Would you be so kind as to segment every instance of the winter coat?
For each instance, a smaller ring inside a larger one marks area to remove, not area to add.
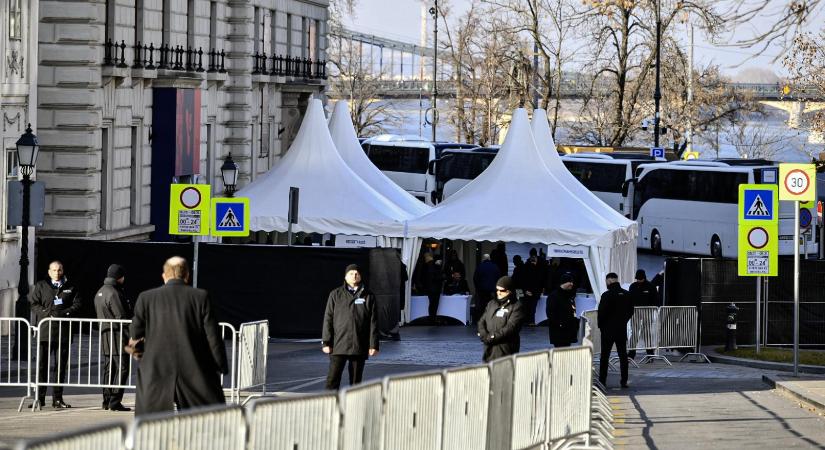
[[[634,312],[634,307],[629,293],[621,287],[619,283],[614,283],[608,286],[608,290],[602,294],[598,309],[598,325],[602,334],[607,334],[616,338],[621,338],[626,335],[627,323],[632,317]]]
[[[444,285],[443,294],[448,296],[453,295],[465,294],[469,293],[469,287],[467,281],[463,279],[458,281],[448,280]]]
[[[75,317],[81,309],[81,300],[79,289],[70,281],[65,278],[60,286],[56,288],[51,280],[42,280],[36,283],[28,298],[36,325],[42,320],[50,317],[61,318],[68,318]],[[71,330],[68,323],[61,324],[52,322],[50,326],[39,329],[39,342],[57,342],[59,336],[62,341],[68,341],[71,331],[76,331],[76,329]]]
[[[331,355],[353,355],[368,357],[369,349],[379,350],[379,333],[375,295],[362,284],[354,293],[350,291],[345,283],[344,285],[331,291],[328,297],[322,329],[322,345],[331,347]]]
[[[419,282],[420,288],[426,295],[435,294],[440,294],[442,287],[443,280],[442,276],[442,272],[440,268],[433,260],[429,262],[425,262],[421,267],[419,277]]]
[[[501,273],[495,264],[491,261],[487,260],[482,262],[476,269],[473,279],[476,291],[491,292],[495,291],[496,283],[500,277]]]
[[[484,345],[483,360],[486,362],[519,352],[520,346],[520,332],[524,318],[521,302],[512,295],[503,303],[496,300],[490,301],[478,323],[478,334]]]
[[[132,318],[132,309],[122,285],[119,285],[114,278],[108,277],[104,279],[104,285],[99,289],[94,298],[94,302],[96,313],[98,319],[122,320],[127,320]],[[101,338],[103,342],[104,353],[110,354],[110,346],[120,352],[124,346],[128,344],[129,334],[128,326],[105,322],[100,325]]]
[[[135,340],[145,338],[143,358],[139,362],[136,396],[136,415],[172,410],[175,402],[182,408],[186,408],[226,403],[219,375],[228,373],[228,367],[225,346],[206,291],[188,286],[181,279],[171,279],[163,286],[141,293],[136,301],[133,319],[130,328],[130,337]]]
[[[661,306],[659,299],[658,292],[655,286],[649,281],[645,280],[643,281],[637,281],[631,284],[629,288],[629,292],[634,306]]]
[[[547,298],[546,309],[549,325],[549,331],[550,341],[554,346],[567,345],[577,340],[579,325],[579,321],[575,316],[575,301],[576,291],[572,289],[566,290],[557,287]]]

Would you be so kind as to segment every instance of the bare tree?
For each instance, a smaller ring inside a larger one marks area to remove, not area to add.
[[[723,137],[724,141],[734,146],[740,158],[775,160],[784,151],[788,149],[790,139],[785,130],[773,128],[764,123],[756,123],[752,121],[743,120],[733,124],[723,131]]]
[[[762,55],[773,46],[777,46],[783,50],[773,59],[776,61],[782,58],[782,54],[791,49],[795,44],[795,38],[804,33],[803,27],[825,10],[825,1],[819,0],[794,0],[781,2],[768,0],[736,0],[731,2],[724,14],[725,22],[730,27],[729,32],[737,35],[738,28],[760,18],[766,19],[771,23],[769,27],[758,30],[749,37],[734,39],[731,45],[755,49],[754,56]]]
[[[794,38],[792,46],[783,61],[790,74],[788,95],[793,91],[794,96],[803,100],[810,97],[820,98],[825,92],[825,46],[822,41],[825,37],[825,29],[816,34],[810,33],[802,33]],[[813,114],[807,124],[810,130],[815,133],[825,133],[825,113],[818,111]]]

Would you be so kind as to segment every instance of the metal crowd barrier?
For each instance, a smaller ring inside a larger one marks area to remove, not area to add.
[[[444,412],[442,440],[442,449],[486,450],[487,418],[489,409],[490,385],[490,371],[488,365],[456,368],[445,371],[443,376],[444,390]]]
[[[249,404],[249,450],[305,450],[337,450],[338,444],[340,418],[337,393],[332,392],[322,394],[276,399],[257,399]]]
[[[512,405],[512,431],[511,450],[529,449],[535,446],[544,444],[547,437],[548,413],[548,403],[551,373],[550,352],[545,350],[539,352],[517,355],[514,359],[514,367]]]
[[[32,379],[35,368],[31,365],[32,347],[32,340],[31,325],[27,320],[20,318],[0,318],[0,387],[26,387],[26,396],[21,399],[19,409],[20,411],[26,399],[32,397]]]
[[[118,424],[110,424],[52,435],[47,438],[25,440],[16,445],[15,450],[119,450],[124,448],[125,426]]]
[[[588,444],[591,424],[592,374],[591,368],[592,360],[592,353],[590,347],[581,347],[556,349],[552,351],[550,364],[552,368],[549,409],[550,407],[549,442],[554,443],[583,436]]]
[[[239,365],[234,362],[237,361],[238,334],[234,326],[228,323],[220,322],[219,327],[222,339],[225,343],[228,337],[230,340],[230,349],[227,355],[228,359],[229,371],[227,375],[221,374],[220,379],[223,389],[224,395],[229,397],[231,403],[240,403],[240,393],[237,387],[237,366]]]
[[[247,425],[244,415],[244,410],[239,406],[226,406],[222,405],[191,410],[175,414],[162,413],[153,415],[140,416],[135,419],[126,438],[126,448],[133,450],[195,449],[202,450],[245,450]]]
[[[237,379],[235,386],[239,397],[241,391],[256,388],[261,388],[261,394],[266,394],[267,363],[269,332],[267,320],[247,322],[240,325],[239,332]]]
[[[659,348],[688,348],[694,351],[685,354],[680,360],[690,357],[697,357],[702,361],[709,363],[710,361],[705,354],[701,353],[697,336],[699,327],[697,307],[671,306],[664,306],[660,308],[661,323]]]
[[[383,382],[375,382],[352,386],[339,392],[339,404],[341,415],[344,419],[340,439],[342,449],[381,450],[381,429],[383,410]]]
[[[421,374],[405,375],[386,378],[384,382],[384,427],[383,448],[397,450],[440,449],[441,445],[443,390],[442,375],[439,371]]]
[[[634,313],[630,322],[630,330],[627,347],[628,350],[642,351],[653,350],[655,354],[649,355],[645,355],[640,362],[645,362],[655,360],[661,360],[670,366],[671,362],[659,354],[660,331],[659,308],[654,306],[634,307]],[[634,366],[638,367],[634,360],[630,359]]]
[[[489,362],[490,372],[490,387],[489,406],[487,420],[487,449],[505,449],[510,447],[512,432],[513,394],[513,379],[515,371],[515,363],[513,357],[506,357]]]

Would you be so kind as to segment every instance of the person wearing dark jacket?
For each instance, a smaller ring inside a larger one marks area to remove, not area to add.
[[[165,285],[144,292],[139,295],[135,304],[134,315],[130,328],[129,352],[140,361],[137,375],[135,415],[173,411],[176,403],[179,410],[215,404],[226,404],[219,374],[228,374],[228,367],[225,346],[216,320],[211,310],[212,306],[207,291],[188,286],[189,274],[188,262],[184,258],[175,256],[164,262],[162,277]]]
[[[496,282],[496,300],[488,303],[486,310],[478,322],[478,335],[484,346],[483,361],[488,362],[492,360],[519,352],[520,348],[520,332],[524,318],[521,304],[515,294],[511,278],[505,275]]]
[[[629,286],[629,293],[634,307],[638,307],[651,306],[656,307],[661,305],[656,287],[651,282],[646,279],[646,273],[643,269],[636,270],[635,281]],[[636,353],[635,349],[628,352],[629,358],[635,358]],[[647,348],[646,353],[653,356],[655,350]],[[639,334],[644,332],[644,330],[638,330],[634,329],[630,332]]]
[[[457,271],[453,271],[449,280],[445,282],[443,290],[443,294],[448,296],[455,295],[469,294],[469,287],[467,281],[462,277],[461,273]]]
[[[607,374],[611,350],[615,343],[620,362],[621,384],[623,388],[627,388],[628,374],[627,335],[626,331],[627,325],[633,314],[633,305],[629,293],[620,286],[618,276],[614,273],[609,273],[606,278],[608,290],[602,294],[598,308],[597,320],[601,335],[601,349],[599,379],[603,385],[606,385]]]
[[[572,274],[566,273],[560,276],[560,285],[548,295],[546,306],[546,314],[548,318],[549,326],[549,335],[551,344],[555,347],[568,347],[571,343],[576,341],[579,327],[579,322],[575,315],[575,302],[576,292],[574,288],[574,279]]]
[[[35,323],[39,324],[41,320],[49,318],[70,318],[76,316],[81,308],[81,299],[78,288],[64,276],[63,264],[59,261],[54,261],[49,264],[48,274],[50,279],[37,282],[28,298]],[[38,334],[39,353],[44,356],[38,359],[39,382],[46,383],[48,378],[51,382],[61,383],[65,382],[68,369],[68,357],[71,338],[70,327],[66,323],[61,327],[57,322],[51,322],[47,326],[39,327]],[[63,386],[52,386],[53,399],[52,406],[56,408],[71,408],[63,399]],[[45,403],[46,387],[37,390],[38,404],[42,407]]]
[[[377,356],[379,351],[379,335],[375,296],[363,285],[360,269],[357,265],[351,264],[345,268],[345,283],[330,292],[326,306],[322,331],[322,351],[330,356],[330,362],[325,389],[337,390],[340,386],[343,371],[346,364],[351,385],[361,382],[365,363],[369,356]]]
[[[128,356],[123,350],[129,340],[128,326],[124,326],[119,323],[103,322],[100,326],[101,339],[104,362],[103,378],[101,384],[114,385],[125,385],[128,380],[130,366]],[[132,318],[131,306],[128,300],[123,286],[125,281],[125,271],[123,267],[117,264],[111,264],[108,269],[103,284],[94,297],[95,310],[98,319],[115,320],[127,320]],[[102,406],[103,410],[120,411],[132,410],[122,404],[124,388],[103,388],[103,401]]]
[[[493,297],[496,286],[496,282],[501,276],[497,267],[491,260],[490,254],[483,254],[481,263],[476,269],[473,276],[473,280],[475,289],[475,297],[471,306],[473,321],[475,324],[486,309],[488,303]]]
[[[431,253],[424,253],[424,261],[419,274],[419,283],[421,290],[428,296],[428,310],[429,318],[432,323],[436,322],[437,311],[443,286],[443,279],[441,270]]]
[[[493,250],[491,251],[490,256],[491,260],[497,267],[501,276],[508,276],[508,260],[506,252],[506,246],[504,242],[499,242]]]
[[[528,260],[524,265],[521,280],[521,288],[523,292],[522,304],[525,315],[525,323],[531,325],[535,325],[535,312],[538,301],[542,294],[545,285],[546,269],[539,264],[535,249],[531,249],[531,255]]]
[[[447,253],[446,261],[444,265],[444,278],[449,279],[454,272],[459,272],[462,278],[465,279],[466,277],[466,269],[464,264],[459,258],[457,250],[451,248]]]

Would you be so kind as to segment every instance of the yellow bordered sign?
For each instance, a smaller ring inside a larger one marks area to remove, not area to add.
[[[212,215],[212,236],[246,237],[250,234],[249,226],[250,218],[249,199],[244,197],[232,197],[230,198],[213,198],[211,211]]]
[[[816,172],[814,164],[780,164],[779,169],[779,200],[784,200],[807,202],[816,200],[815,186],[816,182]]]
[[[741,184],[739,188],[739,198],[737,214],[738,218],[738,276],[776,276],[778,272],[778,211],[779,205],[778,186],[770,184]]]
[[[171,184],[170,190],[169,235],[209,235],[211,197],[210,192],[211,186],[202,184]]]

